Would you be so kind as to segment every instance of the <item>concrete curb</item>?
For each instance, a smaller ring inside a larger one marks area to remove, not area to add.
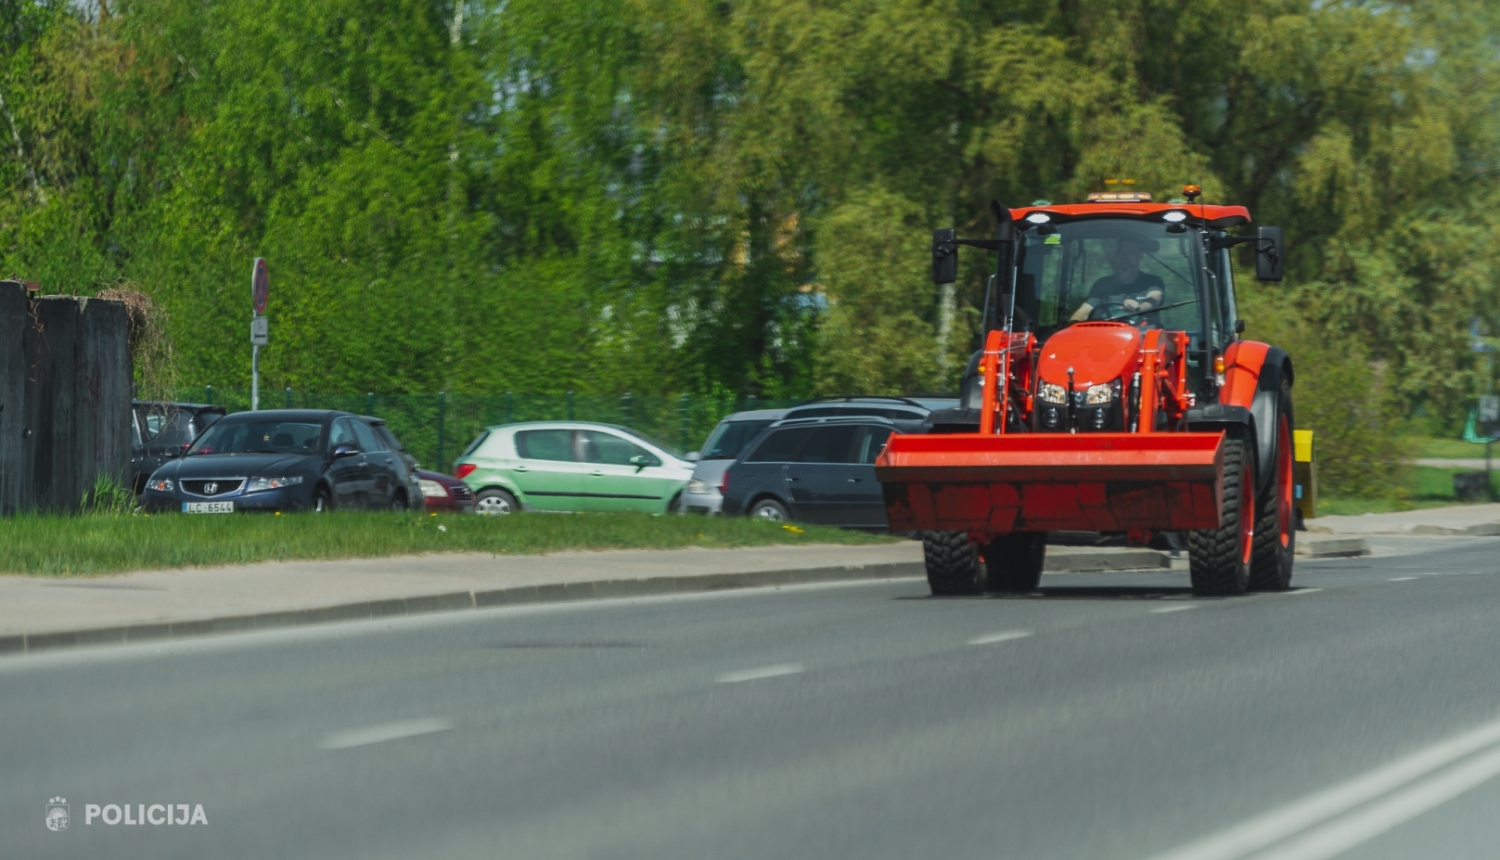
[[[516,605],[683,594],[824,582],[924,577],[925,571],[921,562],[897,562],[862,566],[843,566],[788,570],[531,585],[503,589],[456,592],[341,604],[311,609],[215,617],[196,620],[0,636],[0,655],[24,653],[83,645],[126,644],[218,634],[273,629],[316,624]]]
[[[1341,538],[1309,539],[1303,538],[1297,542],[1295,553],[1298,557],[1318,558],[1357,557],[1371,555],[1371,550],[1367,541],[1363,538]]]
[[[1052,573],[1162,569],[1172,567],[1172,558],[1166,553],[1149,549],[1115,549],[1105,552],[1074,552],[1053,554],[1049,549],[1044,564],[1044,573]]]

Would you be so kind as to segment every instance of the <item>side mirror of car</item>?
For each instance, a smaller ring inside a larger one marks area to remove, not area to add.
[[[690,462],[699,462],[701,458],[700,452],[694,451],[686,454],[685,459]]]
[[[186,446],[182,447],[175,447],[175,446],[166,449],[164,453],[165,457],[170,458],[176,458],[182,455],[186,451]]]
[[[636,455],[631,457],[629,462],[637,468],[637,473],[651,464],[649,458],[644,455]]]
[[[1258,280],[1275,282],[1283,280],[1284,258],[1284,245],[1282,228],[1273,226],[1258,227],[1256,246],[1256,276]]]
[[[337,459],[352,456],[361,453],[359,449],[356,445],[349,443],[342,443],[335,446],[331,452],[332,458]]]

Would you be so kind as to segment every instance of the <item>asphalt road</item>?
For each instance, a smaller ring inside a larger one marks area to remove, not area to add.
[[[1500,836],[1500,647],[1500,540],[1457,540],[1405,557],[1298,563],[1297,592],[1232,599],[1190,600],[1183,572],[1045,576],[1043,597],[932,600],[916,580],[487,611],[0,659],[0,857],[245,858],[1104,858],[1181,860],[1494,857]],[[87,804],[202,804],[206,823],[186,826],[85,823]],[[72,823],[60,833],[43,826],[50,798],[67,798]]]

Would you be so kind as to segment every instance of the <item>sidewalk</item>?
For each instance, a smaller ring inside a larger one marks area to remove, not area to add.
[[[1479,536],[1500,535],[1500,504],[1472,504],[1398,512],[1352,516],[1327,516],[1315,518],[1306,523],[1309,534],[1364,535],[1387,534],[1422,535],[1474,535]]]
[[[104,644],[512,604],[655,595],[843,580],[924,576],[921,543],[907,540],[893,544],[858,547],[825,545],[783,546],[728,550],[617,551],[562,553],[539,556],[450,555],[258,564],[248,566],[152,571],[96,578],[0,577],[0,653],[82,644]],[[1047,570],[1057,572],[1170,567],[1166,554],[1148,550],[1049,547]]]
[[[814,545],[708,550],[576,552],[536,556],[451,555],[299,562],[141,572],[107,577],[48,578],[0,575],[0,654],[82,644],[117,643],[512,604],[671,594],[830,581],[924,576],[920,542],[906,541],[865,547]],[[1368,554],[1372,551],[1363,536],[1500,535],[1500,503],[1394,513],[1316,518],[1298,538],[1299,554],[1316,558]],[[1179,568],[1187,563],[1161,552],[1143,549],[1049,546],[1046,567],[1048,573]],[[1383,547],[1381,554],[1421,550]]]

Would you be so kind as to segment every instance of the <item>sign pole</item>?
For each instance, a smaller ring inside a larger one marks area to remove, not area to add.
[[[259,349],[268,343],[268,320],[265,316],[269,289],[268,269],[264,258],[255,258],[252,271],[252,294],[253,306],[251,332],[252,354],[252,411],[259,411]]]

